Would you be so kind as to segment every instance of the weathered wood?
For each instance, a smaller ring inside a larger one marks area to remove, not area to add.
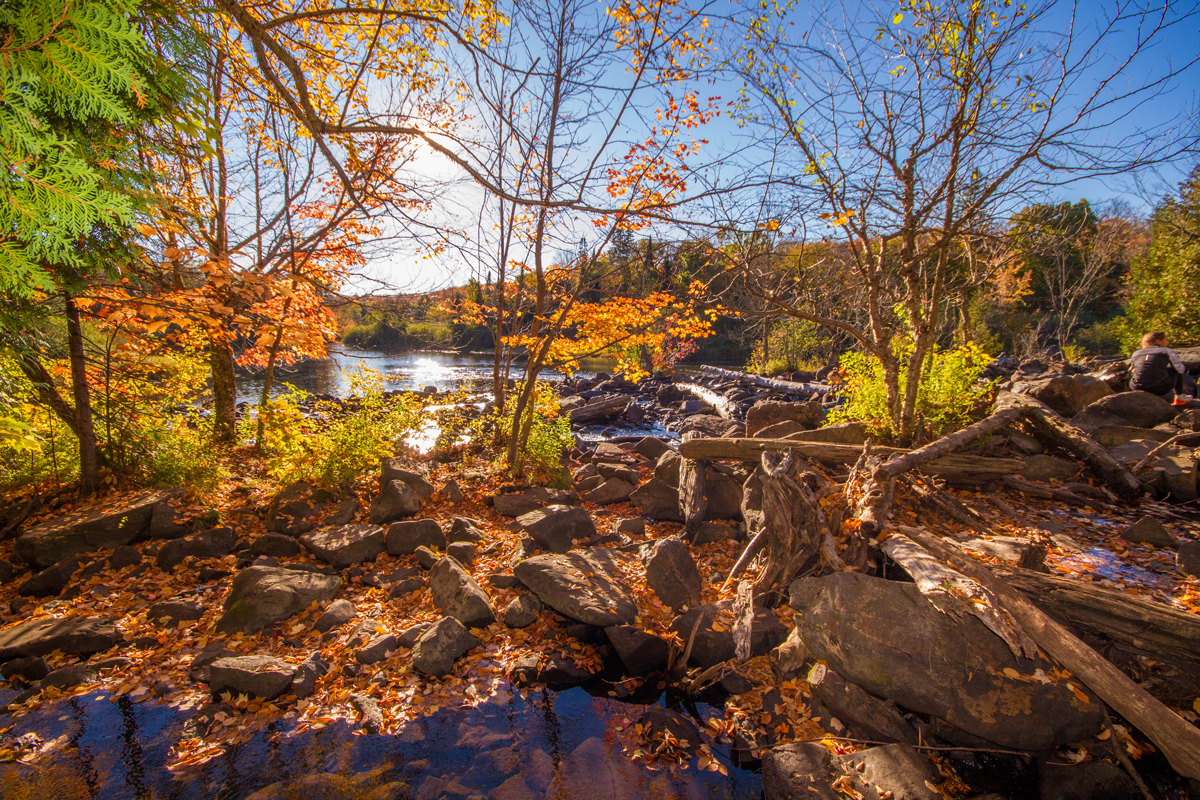
[[[997,399],[996,408],[1018,407],[1023,409],[1026,418],[1034,428],[1035,434],[1049,444],[1064,449],[1083,461],[1121,498],[1128,501],[1136,500],[1145,493],[1140,481],[1131,472],[1113,458],[1111,454],[1084,431],[1070,423],[1047,406],[1031,396],[1002,391]]]
[[[995,566],[991,571],[1020,591],[1043,610],[1079,631],[1109,640],[1120,649],[1140,655],[1149,655],[1168,660],[1179,660],[1200,666],[1200,617],[1158,603],[1142,600],[1118,589],[1097,585],[1086,581],[1015,568]]]
[[[1017,408],[1001,408],[988,417],[965,428],[942,437],[922,447],[891,458],[881,468],[881,472],[877,479],[894,477],[951,453],[989,433],[1000,429],[1022,416],[1022,410]]]
[[[832,465],[852,465],[861,455],[862,447],[857,445],[811,442],[801,442],[784,439],[735,438],[702,438],[680,444],[680,453],[686,457],[710,460],[731,459],[756,463],[764,452],[794,451],[806,459]],[[1026,467],[1022,459],[987,457],[952,453],[922,464],[921,472],[940,476],[952,483],[979,484],[1021,471]],[[872,450],[878,455],[902,454],[908,451],[899,448],[877,447]]]
[[[675,383],[676,388],[690,393],[710,406],[724,419],[733,420],[737,418],[737,408],[730,400],[705,387],[694,384],[684,383]]]
[[[767,452],[762,454],[758,471],[762,486],[762,508],[766,541],[763,549],[764,563],[755,585],[755,596],[760,597],[786,587],[808,561],[820,551],[826,528],[825,520],[813,493],[804,479],[804,463],[794,452],[778,453]]]
[[[747,580],[740,583],[737,590],[733,607],[733,621],[732,634],[735,644],[735,653],[739,663],[744,663],[750,659],[752,648],[752,625],[754,613],[753,595],[751,582]]]
[[[1172,437],[1165,442],[1160,444],[1152,450],[1131,469],[1131,472],[1136,473],[1140,472],[1154,457],[1167,448],[1174,445],[1187,445],[1200,443],[1200,432],[1185,432]]]
[[[902,534],[890,534],[881,546],[883,551],[901,566],[913,579],[919,591],[940,611],[955,616],[970,614],[976,617],[990,630],[1004,641],[1017,658],[1036,656],[1037,646],[1014,620],[1001,609],[995,595],[977,581],[943,564],[910,538]]]
[[[964,526],[981,533],[990,532],[982,525],[985,521],[970,509],[952,496],[933,487],[926,486],[917,482],[911,482],[911,488],[916,494]]]
[[[1069,490],[1030,481],[1015,475],[1008,475],[1001,478],[1002,483],[1012,489],[1029,495],[1080,507],[1089,506],[1099,511],[1113,510],[1114,506],[1107,502],[1077,494]]]
[[[681,461],[679,487],[679,504],[689,539],[694,539],[695,534],[704,518],[707,507],[707,498],[705,480],[707,465],[706,461],[685,457]],[[685,432],[683,441],[691,441],[698,436],[696,431]]]
[[[630,402],[629,398],[621,396],[602,398],[595,402],[568,411],[568,417],[572,423],[581,423],[597,421],[605,421],[613,418],[624,412]]]
[[[774,379],[748,373],[729,370],[702,364],[700,368],[703,373],[749,383],[789,394],[802,394],[809,395],[828,390],[828,386],[820,384],[813,384]]]
[[[937,558],[991,590],[1008,612],[1041,649],[1059,661],[1099,697],[1143,733],[1165,756],[1177,773],[1200,781],[1200,731],[1153,697],[1148,692],[1034,605],[1031,601],[984,566],[940,538],[921,530],[903,526],[899,529]]]

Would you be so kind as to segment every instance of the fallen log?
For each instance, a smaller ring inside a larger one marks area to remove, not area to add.
[[[684,457],[681,461],[678,493],[680,507],[688,535],[689,541],[694,539],[707,509],[707,497],[705,479],[707,468],[707,461]],[[683,441],[690,441],[699,435],[694,431],[685,432]]]
[[[629,398],[620,396],[599,399],[587,405],[573,409],[568,412],[568,417],[572,423],[582,423],[598,421],[606,421],[615,417],[624,412],[630,402]]]
[[[796,441],[784,439],[733,438],[701,438],[680,444],[680,454],[686,457],[708,460],[730,459],[756,463],[764,452],[794,451],[806,459],[827,464],[843,466],[855,463],[861,454],[863,448],[858,445]],[[1020,459],[988,457],[951,453],[926,462],[922,465],[921,472],[940,476],[952,483],[979,485],[1023,470],[1026,464]],[[871,452],[883,456],[910,452],[900,448],[874,447]]]
[[[1035,606],[1032,602],[986,567],[940,538],[922,530],[900,525],[900,531],[938,559],[991,590],[1003,607],[1042,650],[1056,659],[1106,703],[1142,732],[1164,754],[1175,771],[1189,778],[1200,781],[1200,730],[1181,718],[1126,675]]]
[[[1139,480],[1127,469],[1113,458],[1111,454],[1084,431],[1069,422],[1032,396],[1001,391],[996,402],[997,409],[1016,407],[1022,409],[1025,417],[1033,427],[1036,434],[1047,443],[1065,450],[1086,463],[1118,496],[1127,501],[1137,500],[1143,495],[1144,490]]]
[[[774,379],[748,373],[729,370],[702,364],[700,370],[708,375],[745,382],[771,389],[787,394],[804,394],[809,395],[828,390],[828,386],[820,384],[813,384]]]
[[[676,388],[690,393],[713,408],[722,419],[733,420],[738,416],[736,406],[728,399],[705,387],[694,384],[676,383]]]
[[[1077,494],[1069,490],[1029,481],[1016,475],[1008,475],[1001,479],[1002,483],[1012,489],[1029,495],[1080,507],[1089,506],[1099,511],[1107,511],[1115,508],[1112,504],[1096,499]]]

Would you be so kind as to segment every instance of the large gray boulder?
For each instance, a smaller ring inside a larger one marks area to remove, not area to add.
[[[489,597],[484,591],[454,558],[446,557],[441,559],[434,565],[429,574],[429,584],[434,604],[445,613],[468,627],[483,628],[495,621],[496,616]]]
[[[929,761],[910,745],[894,744],[836,756],[821,744],[798,742],[771,748],[763,753],[762,774],[765,800],[844,800],[848,796],[878,800],[941,800],[942,795],[932,787],[937,777]],[[851,792],[842,792],[843,787]]]
[[[666,481],[656,477],[647,481],[631,494],[630,499],[644,515],[656,520],[683,521],[679,503],[678,489],[669,485]],[[677,464],[679,460],[678,454],[670,454],[675,455],[675,459],[668,459],[668,462]],[[678,483],[678,473],[676,473],[676,483]]]
[[[421,510],[421,498],[409,485],[399,480],[392,480],[386,484],[381,493],[372,503],[370,509],[370,522],[377,525],[416,515]]]
[[[1110,395],[1088,405],[1072,418],[1072,423],[1086,430],[1111,423],[1113,416],[1134,427],[1151,428],[1174,418],[1178,410],[1168,401],[1152,393],[1141,391],[1132,391]]]
[[[521,515],[516,521],[518,526],[537,543],[539,547],[552,553],[567,553],[573,545],[574,540],[586,540],[596,536],[597,530],[591,515],[584,509],[578,506],[552,505]]]
[[[302,535],[299,540],[302,546],[319,559],[339,569],[344,569],[366,561],[372,561],[385,551],[385,535],[383,529],[377,525],[352,524],[329,528],[321,528]]]
[[[193,557],[199,560],[210,558],[218,558],[232,553],[237,543],[237,535],[231,527],[221,527],[183,538],[170,540],[163,545],[156,558],[156,563],[161,570],[171,571],[189,557]]]
[[[386,549],[389,554],[398,556],[411,555],[420,547],[426,547],[432,550],[444,550],[447,544],[447,538],[436,521],[431,519],[421,519],[395,522],[388,527],[386,537]]]
[[[567,617],[591,625],[602,627],[631,624],[637,615],[632,593],[619,567],[635,563],[635,557],[610,549],[593,547],[586,550],[561,554],[537,556],[519,562],[514,568],[514,575],[546,605]]]
[[[686,642],[695,634],[690,662],[705,669],[736,657],[736,648],[732,631],[734,624],[732,601],[727,600],[720,603],[694,606],[673,621],[670,628]],[[786,640],[788,633],[787,628],[767,609],[755,608],[751,622],[751,656],[765,655]]]
[[[452,617],[445,617],[423,631],[413,647],[413,668],[420,672],[433,677],[440,677],[450,673],[453,669],[454,661],[474,647],[478,646],[479,642],[462,623]]]
[[[340,590],[342,583],[340,577],[304,570],[260,566],[247,568],[235,577],[224,605],[225,612],[217,624],[217,631],[223,633],[256,633],[268,625],[290,618],[315,602],[319,603],[331,600]]]
[[[228,691],[234,696],[242,694],[267,700],[274,699],[290,688],[296,670],[292,665],[275,658],[263,655],[249,655],[218,659],[209,665],[209,689],[215,698]]]
[[[763,429],[785,421],[793,422],[805,429],[816,427],[824,415],[824,409],[819,401],[792,402],[765,400],[759,400],[746,412],[746,436],[753,437]]]
[[[283,489],[273,501],[268,511],[267,522],[268,531],[294,537],[314,528],[312,520],[328,503],[330,499],[329,493],[304,482],[297,482]]]
[[[613,477],[606,480],[595,488],[583,494],[582,499],[598,505],[606,505],[627,500],[635,489],[635,485],[622,478]]]
[[[1069,418],[1080,412],[1089,405],[1103,398],[1113,394],[1112,389],[1104,382],[1087,375],[1068,376],[1061,375],[1024,384],[1016,384],[1014,391],[1027,393],[1040,401],[1062,416]]]
[[[0,663],[22,657],[36,657],[59,651],[65,655],[86,656],[105,651],[121,643],[124,639],[114,626],[114,620],[105,618],[69,617],[65,618],[48,618],[26,621],[0,632]]]
[[[385,459],[381,465],[380,488],[381,494],[392,480],[398,480],[409,486],[422,501],[435,493],[436,489],[424,476],[417,472],[407,469],[400,459]]]
[[[127,545],[139,539],[148,529],[155,507],[178,494],[178,490],[150,490],[116,503],[64,515],[32,527],[17,539],[14,552],[17,557],[38,569],[48,567],[75,555]]]
[[[891,700],[901,707],[936,717],[966,732],[1011,749],[1043,750],[1091,737],[1100,730],[1104,717],[1100,701],[1087,695],[1081,685],[1068,686],[1066,681],[1041,683],[1033,676],[1052,673],[1052,662],[1014,657],[1006,644],[972,615],[945,615],[920,594],[915,585],[843,572],[794,582],[790,589],[792,606],[802,611],[797,617],[797,630],[813,658],[825,661],[832,670],[871,694]],[[1014,670],[1026,680],[1008,678],[1004,670]]]
[[[678,538],[671,537],[659,541],[643,550],[647,584],[663,602],[675,611],[687,606],[699,605],[702,601],[702,577],[686,543]]]

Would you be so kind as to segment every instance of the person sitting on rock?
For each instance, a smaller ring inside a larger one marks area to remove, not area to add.
[[[1142,340],[1142,348],[1133,353],[1129,360],[1131,367],[1131,389],[1149,392],[1169,400],[1173,394],[1186,395],[1196,395],[1196,380],[1189,375],[1186,366],[1175,351],[1171,349],[1165,332],[1158,331],[1146,334]]]

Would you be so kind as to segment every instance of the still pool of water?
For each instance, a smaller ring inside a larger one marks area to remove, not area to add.
[[[728,768],[728,775],[697,770],[695,760],[685,770],[652,769],[621,751],[632,740],[618,729],[637,719],[642,707],[575,688],[563,691],[535,690],[527,695],[500,696],[479,707],[446,709],[410,723],[399,735],[362,736],[345,720],[294,735],[285,719],[202,765],[174,772],[166,769],[188,713],[152,701],[135,702],[126,696],[114,701],[95,693],[66,699],[14,721],[6,736],[16,737],[31,731],[57,745],[34,765],[0,764],[0,796],[12,800],[99,798],[106,800],[241,800],[271,783],[321,773],[331,773],[362,782],[364,791],[396,781],[410,785],[414,797],[485,797],[517,773],[537,785],[537,763],[550,786],[519,796],[591,800],[654,797],[760,799],[763,785],[757,773],[731,765],[729,750],[714,749],[716,757]],[[701,704],[690,709],[699,724],[720,711]],[[439,781],[452,782],[465,789],[439,790]]]

